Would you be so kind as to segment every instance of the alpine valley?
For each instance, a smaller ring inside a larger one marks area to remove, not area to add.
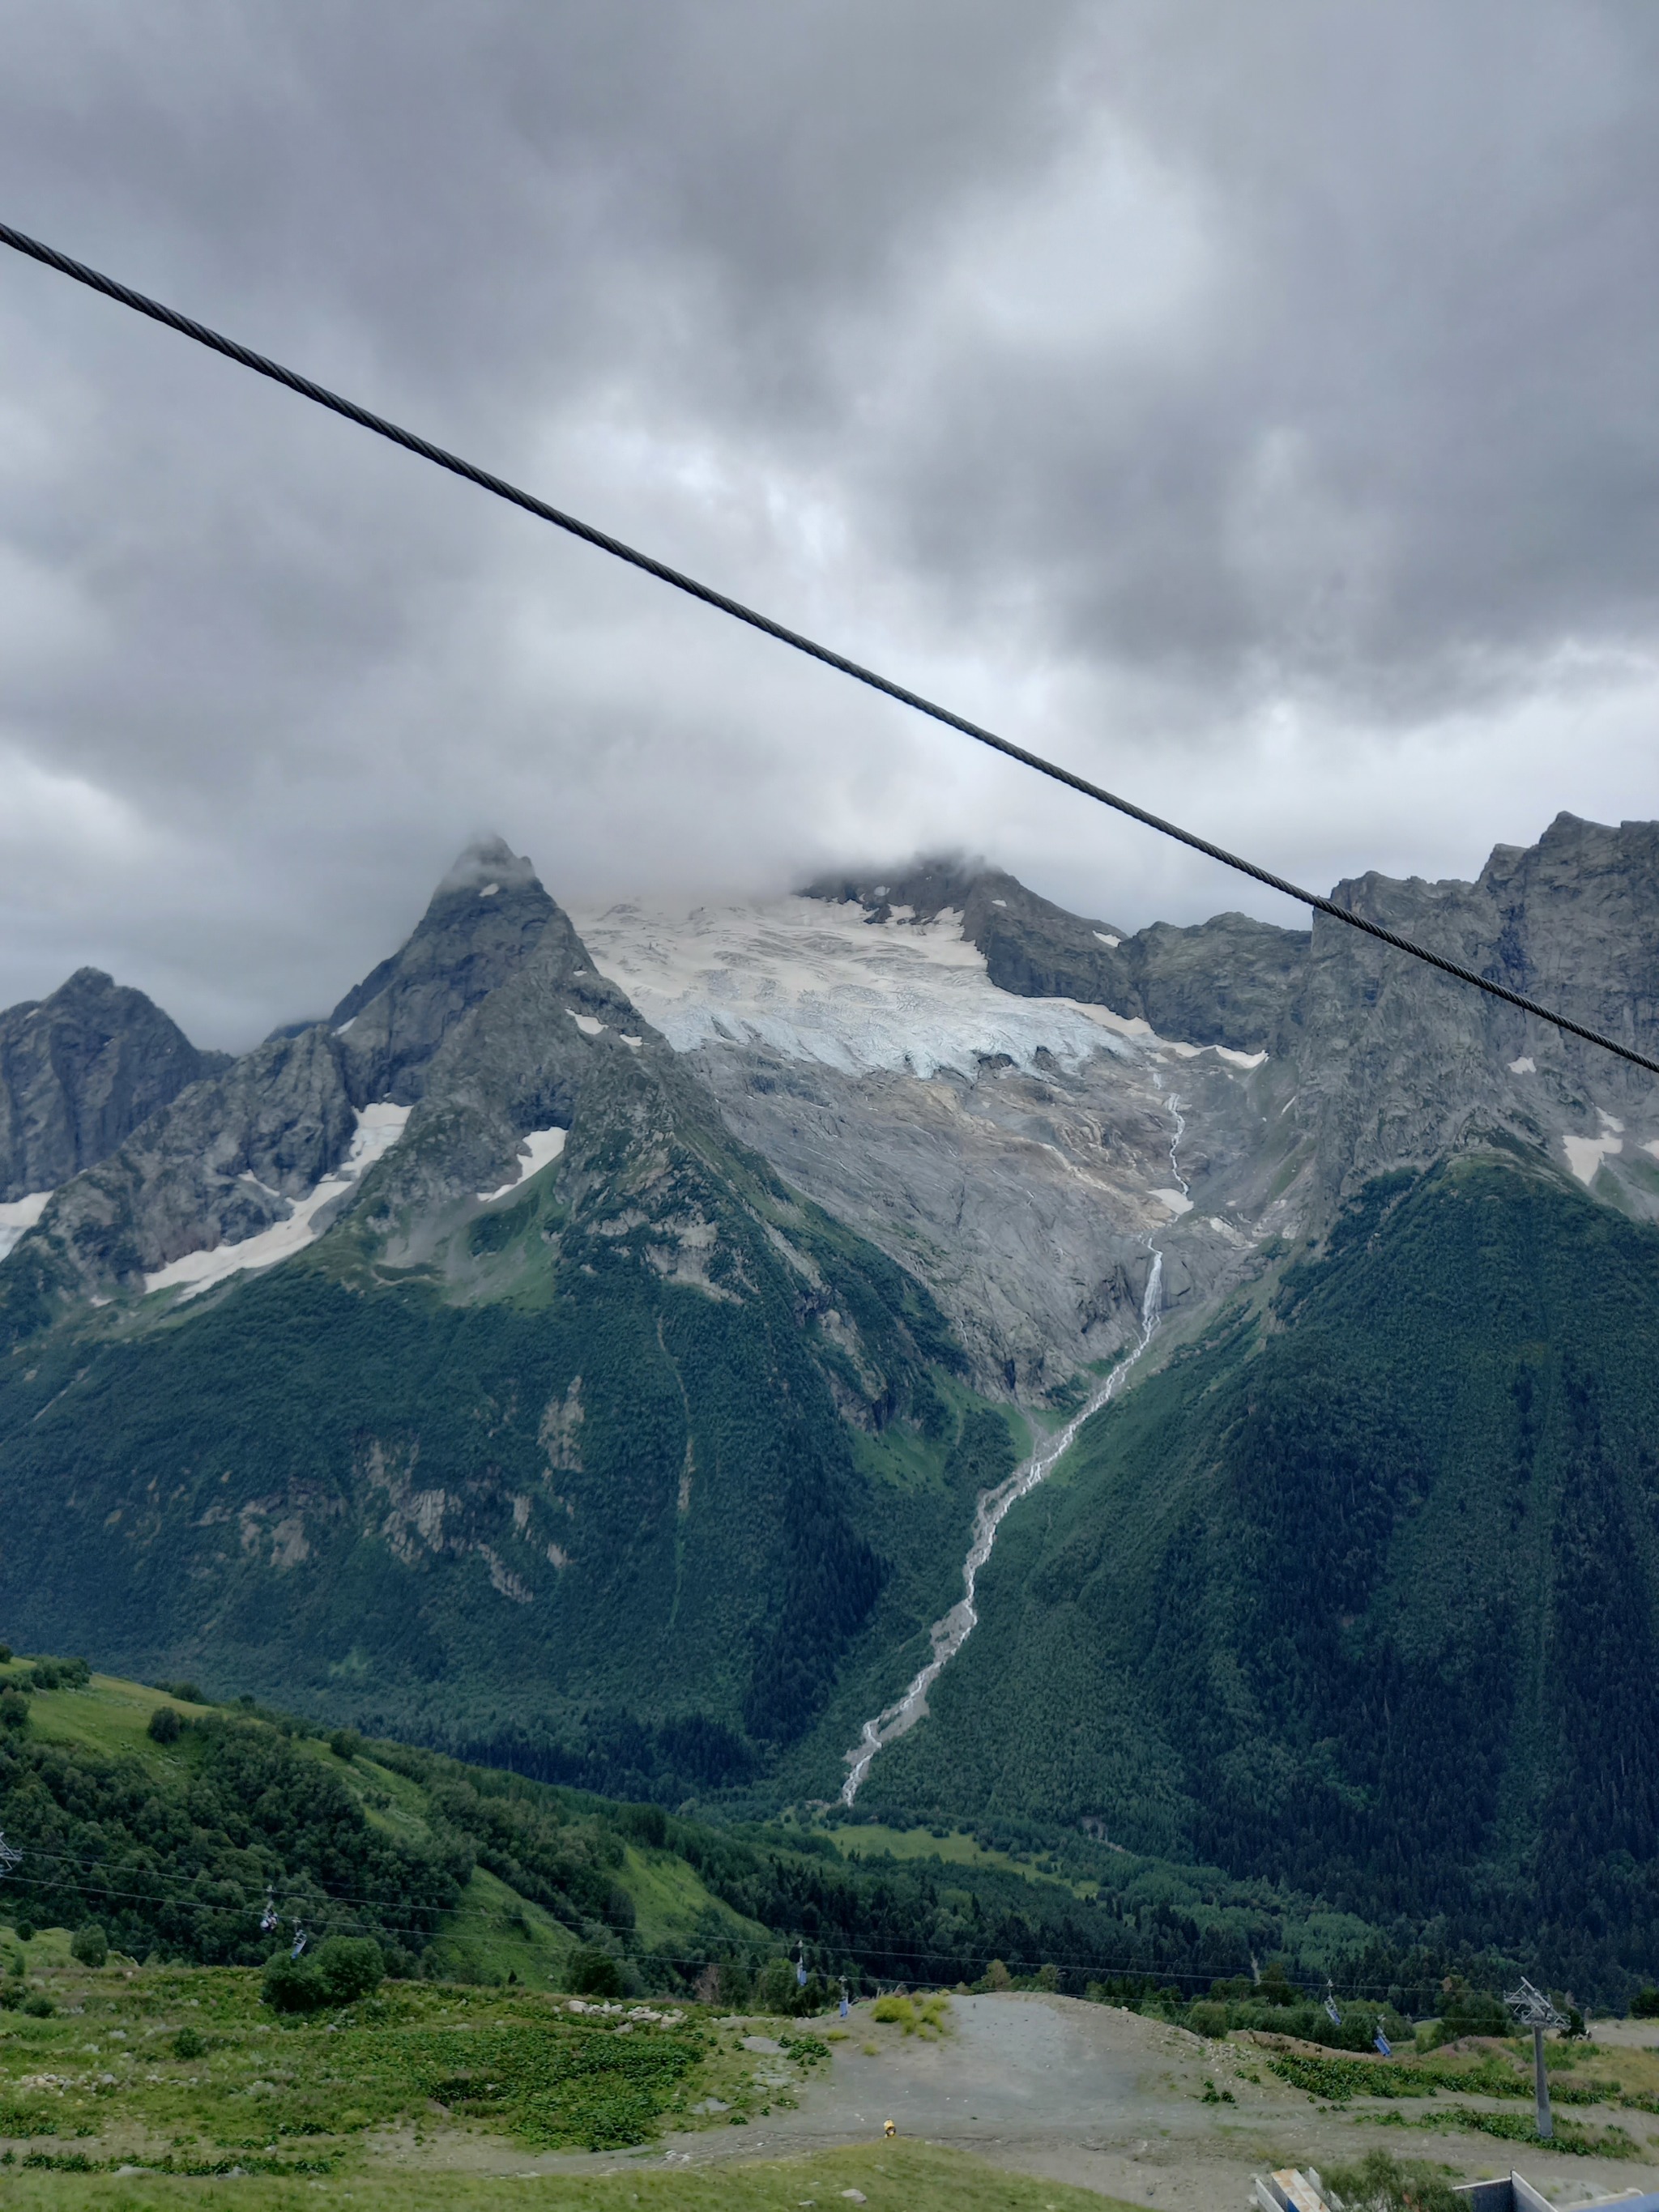
[[[1135,932],[1066,913],[993,868],[934,859],[882,879],[852,872],[775,901],[565,912],[505,843],[464,853],[405,943],[318,1022],[290,1024],[240,1060],[199,1051],[143,995],[91,970],[0,1018],[0,1619],[9,1641],[155,1681],[178,1675],[541,1778],[726,1817],[781,1810],[1019,1836],[1065,1856],[1178,1865],[1192,1896],[1243,1881],[1377,1945],[1491,1946],[1613,1997],[1659,1969],[1659,1093],[1650,1079],[1326,919],[1299,933],[1237,916]],[[1659,1048],[1659,823],[1606,828],[1561,816],[1531,848],[1498,848],[1474,884],[1358,879],[1335,899],[1651,1054]]]

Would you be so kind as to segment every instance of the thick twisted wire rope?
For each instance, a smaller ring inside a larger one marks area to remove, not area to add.
[[[3,222],[0,243],[224,356],[850,678],[1099,804],[1297,902],[1528,1014],[1657,1075],[1659,1061],[1216,844],[925,697],[246,346]]]

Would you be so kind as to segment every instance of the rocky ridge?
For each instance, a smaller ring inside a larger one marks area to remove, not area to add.
[[[82,968],[44,1000],[24,1002],[0,1012],[0,1204],[12,1204],[53,1188],[112,1153],[136,1128],[193,1082],[228,1064],[227,1054],[199,1052],[173,1022],[142,992],[119,985],[97,969]]]
[[[851,1438],[897,1425],[941,1462],[963,1416],[937,1391],[963,1364],[927,1295],[872,1249],[801,1200],[729,1133],[707,1091],[591,957],[527,864],[492,844],[464,855],[403,949],[341,1004],[343,1018],[271,1040],[157,1111],[106,1160],[65,1182],[0,1270],[0,1604],[55,1636],[156,1667],[167,1650],[270,1686],[304,1680],[322,1699],[407,1716],[437,1698],[436,1727],[567,1727],[586,1745],[593,1701],[678,1727],[677,1767],[745,1771],[761,1746],[798,1737],[896,1568],[871,1543],[872,1486],[857,1474]]]
[[[668,1085],[686,1127],[708,1111],[782,1176],[930,1285],[991,1391],[1043,1395],[1130,1340],[1156,1241],[1169,1307],[1199,1312],[1285,1238],[1315,1234],[1367,1178],[1475,1144],[1516,1144],[1631,1212],[1659,1214],[1659,1118],[1645,1078],[1320,917],[1310,934],[1224,915],[1195,929],[1124,930],[1062,910],[1000,871],[927,860],[890,878],[833,878],[793,899],[675,911],[634,902],[584,915],[580,936],[521,858],[495,839],[468,849],[405,943],[317,1024],[280,1033],[232,1066],[211,1066],[148,1001],[86,971],[48,1001],[0,1021],[20,1170],[58,1186],[33,1242],[64,1295],[131,1295],[205,1253],[270,1237],[311,1207],[283,1253],[360,1205],[406,1255],[434,1249],[478,1192],[507,1186],[527,1139],[581,1144],[580,1094],[611,1115],[633,1094]],[[1633,1041],[1659,1036],[1659,827],[1607,828],[1561,816],[1533,848],[1499,848],[1474,884],[1359,878],[1335,893],[1365,913]],[[401,1139],[360,1163],[369,1108],[400,1117]],[[21,1237],[45,1204],[36,1196],[9,1234]]]
[[[1205,1042],[1219,1033],[1292,1069],[1295,1104],[1285,1109],[1300,1146],[1297,1176],[1313,1224],[1370,1177],[1495,1139],[1519,1143],[1613,1203],[1648,1218],[1659,1188],[1648,1164],[1659,1128],[1658,1090],[1643,1072],[1437,975],[1322,915],[1305,934],[1224,915],[1193,931],[1155,927],[1134,938],[1056,909],[1000,873],[947,861],[921,863],[893,883],[840,879],[812,886],[813,896],[853,898],[874,925],[907,911],[920,920],[953,909],[1000,988],[1041,997],[1062,982],[1070,997],[1140,1014],[1164,1036]],[[1474,883],[1367,876],[1335,885],[1333,899],[1624,1042],[1659,1054],[1659,823],[1596,824],[1562,813],[1532,848],[1498,847]],[[1206,971],[1201,991],[1187,987],[1193,965]]]

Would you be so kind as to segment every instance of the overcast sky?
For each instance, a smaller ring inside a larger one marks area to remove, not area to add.
[[[464,0],[0,2],[0,215],[1103,781],[1321,890],[1346,872],[1474,874],[1493,842],[1529,842],[1560,808],[1613,822],[1659,811],[1659,9],[1545,0]],[[1240,906],[1291,921],[1280,902],[927,726],[29,263],[0,252],[0,1002],[42,994],[86,961],[149,989],[204,1042],[242,1047],[279,1019],[320,1012],[402,935],[468,833],[499,828],[560,895],[783,888],[826,864],[976,849],[1068,904],[1131,927]]]

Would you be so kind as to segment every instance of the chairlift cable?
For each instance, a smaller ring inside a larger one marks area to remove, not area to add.
[[[1659,1061],[1623,1043],[1173,823],[927,698],[241,343],[2,222],[0,243],[316,404],[866,687],[1320,914],[1326,915],[1530,1016],[1657,1075]]]

